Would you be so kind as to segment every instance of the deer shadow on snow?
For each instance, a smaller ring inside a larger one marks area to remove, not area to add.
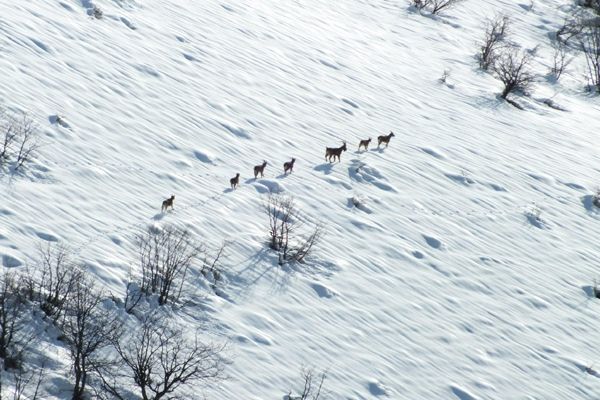
[[[333,169],[334,163],[325,162],[325,163],[318,165],[313,168],[315,171],[322,172],[327,175],[332,173]]]

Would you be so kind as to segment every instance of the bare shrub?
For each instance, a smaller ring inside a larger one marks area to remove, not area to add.
[[[201,272],[205,278],[212,282],[214,286],[213,287],[223,280],[222,274],[223,270],[222,262],[226,252],[227,244],[226,242],[223,242],[220,247],[216,251],[214,256],[211,260],[206,253],[204,259]]]
[[[587,75],[590,88],[597,92],[600,92],[600,26],[590,25],[586,25],[580,35],[580,44],[585,56],[587,68]]]
[[[28,308],[24,297],[21,291],[20,281],[19,276],[13,273],[7,272],[0,275],[0,359],[2,362],[1,367],[5,369],[20,369],[23,357],[23,353],[31,336],[26,333],[26,324],[25,315]]]
[[[302,368],[301,375],[303,382],[302,391],[297,395],[293,395],[291,390],[287,396],[287,400],[317,400],[325,398],[324,387],[324,383],[327,377],[327,372],[324,371],[316,375],[313,369],[306,368]]]
[[[302,222],[293,197],[284,195],[270,194],[264,206],[269,220],[269,244],[270,248],[278,252],[280,265],[290,261],[299,262],[303,262],[311,252],[322,237],[323,230],[321,225],[316,224],[310,230],[308,235],[302,235],[300,232],[304,225]]]
[[[204,250],[203,246],[194,241],[189,231],[172,226],[166,226],[162,229],[152,228],[148,229],[145,233],[138,235],[138,248],[140,265],[142,274],[141,279],[140,290],[146,294],[157,294],[159,304],[163,305],[172,300],[177,301],[180,296],[187,272],[191,265]]]
[[[16,114],[12,114],[2,110],[0,113],[0,167],[9,162],[13,162],[13,169],[16,171],[23,167],[29,161],[40,146],[37,127],[31,117],[27,113]]]
[[[460,3],[466,0],[430,0],[431,12],[433,15],[438,14],[444,11],[453,7],[459,3]]]
[[[492,19],[488,19],[486,23],[486,28],[484,38],[480,46],[479,56],[478,54],[480,68],[487,71],[492,68],[498,58],[500,50],[506,46],[506,42],[505,41],[509,32],[510,20],[508,16],[504,15],[495,15]]]
[[[3,387],[8,387],[8,392],[12,394],[12,400],[34,400],[43,399],[42,386],[45,376],[46,371],[44,365],[39,368],[26,371],[23,367],[12,372],[12,379],[5,379],[3,371],[0,370],[0,399],[4,399],[2,391]]]
[[[584,0],[579,3],[584,7],[586,7],[591,9],[597,13],[600,13],[600,0]]]
[[[69,302],[62,327],[63,337],[68,346],[75,380],[72,396],[72,400],[84,400],[89,373],[109,362],[105,356],[101,356],[101,351],[119,338],[121,332],[120,325],[115,312],[103,306],[104,297],[102,293],[95,290],[92,281],[81,276],[74,285],[72,298]]]
[[[584,26],[581,18],[576,16],[577,17],[567,18],[565,19],[562,26],[560,27],[556,33],[556,37],[557,41],[567,45],[571,39],[578,36],[583,30]]]
[[[519,91],[524,92],[531,87],[534,80],[534,76],[530,69],[530,65],[532,58],[532,52],[520,52],[515,48],[508,48],[501,54],[493,66],[493,70],[497,78],[502,82],[504,86],[501,97],[506,100],[509,94]]]
[[[45,247],[40,246],[37,265],[37,269],[39,272],[39,278],[34,278],[31,285],[32,289],[30,294],[39,304],[44,313],[55,322],[59,320],[63,314],[68,301],[73,294],[76,286],[81,279],[83,274],[80,267],[74,261],[69,248],[63,245],[57,244],[49,244]]]
[[[6,110],[0,110],[0,154],[0,167],[4,165],[8,161],[10,156],[12,155],[12,151],[17,137],[17,132],[16,127],[8,117]]]
[[[573,59],[568,56],[568,49],[564,42],[558,41],[553,42],[554,51],[553,58],[553,62],[550,73],[553,75],[557,82],[565,71],[567,67],[572,61]]]
[[[188,340],[181,330],[170,327],[162,320],[150,317],[144,321],[141,327],[126,340],[116,340],[115,348],[123,366],[118,371],[104,369],[101,375],[103,389],[113,397],[119,399],[128,398],[118,386],[117,377],[121,379],[127,379],[136,389],[140,398],[144,400],[154,400],[183,398],[178,395],[183,387],[193,384],[205,384],[219,381],[224,379],[224,371],[226,363],[222,356],[226,345],[205,344],[200,342],[197,337],[192,341]]]
[[[420,11],[424,9],[429,9],[431,13],[435,15],[453,7],[459,3],[460,3],[466,0],[410,0],[411,5]]]

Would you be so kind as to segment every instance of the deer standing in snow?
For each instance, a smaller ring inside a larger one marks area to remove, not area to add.
[[[386,149],[389,144],[391,138],[395,136],[393,132],[389,132],[391,133],[387,135],[378,136],[378,148],[383,143],[387,144],[386,145]]]
[[[230,179],[231,188],[234,189],[237,187],[239,183],[240,173],[237,173],[235,177]]]
[[[342,152],[347,150],[346,144],[345,140],[342,146],[338,148],[332,148],[328,147],[326,148],[326,152],[325,159],[331,162],[332,156],[334,162],[337,157],[339,163],[341,161],[340,158]]]
[[[294,162],[295,164],[296,159],[294,158],[292,158],[292,160],[283,164],[284,170],[284,174],[287,174],[288,171],[293,172]]]
[[[254,166],[254,175],[256,180],[258,175],[260,172],[261,177],[264,177],[264,170],[267,165],[267,161],[262,161],[264,162],[260,165]]]
[[[369,138],[365,140],[361,140],[359,144],[358,151],[360,151],[361,147],[364,147],[366,152],[367,149],[368,151],[368,147],[371,141],[371,138]]]
[[[175,197],[175,195],[172,195],[171,197],[167,199],[162,202],[161,212],[163,212],[167,211],[170,206],[173,211],[173,205]]]

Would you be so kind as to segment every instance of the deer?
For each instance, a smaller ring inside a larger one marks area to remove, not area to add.
[[[290,160],[292,161],[286,162],[283,164],[284,170],[284,176],[289,170],[291,174],[293,171],[294,164],[296,160],[297,159],[293,158]]]
[[[342,152],[347,150],[346,144],[345,140],[342,146],[338,148],[332,148],[326,147],[326,152],[325,159],[328,160],[331,164],[332,160],[331,162],[332,156],[334,161],[337,156],[338,162],[342,161],[340,159],[340,157]]]
[[[173,211],[173,205],[175,197],[175,195],[171,195],[171,197],[167,199],[162,202],[161,212],[163,212],[167,211],[170,206]]]
[[[235,177],[230,179],[231,188],[235,190],[239,183],[240,173],[237,173]]]
[[[387,144],[386,145],[386,149],[388,147],[390,139],[395,136],[393,132],[391,132],[389,133],[391,134],[378,136],[378,148],[383,143]]]
[[[371,138],[369,138],[365,140],[361,140],[359,144],[358,151],[360,151],[361,147],[364,147],[366,152],[367,149],[368,151],[368,147],[371,141]]]
[[[260,172],[261,177],[264,177],[264,170],[267,165],[267,161],[265,159],[261,165],[254,166],[254,175],[256,180],[258,175]]]

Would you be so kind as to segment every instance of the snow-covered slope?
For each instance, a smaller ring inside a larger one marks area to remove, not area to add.
[[[179,322],[231,342],[230,380],[204,389],[209,399],[280,399],[297,383],[301,364],[329,369],[327,385],[333,399],[595,399],[600,397],[600,378],[583,371],[600,358],[599,304],[582,290],[600,276],[598,240],[600,217],[589,197],[599,183],[598,133],[599,99],[582,93],[582,60],[577,61],[559,85],[540,78],[524,112],[498,100],[499,82],[478,70],[475,57],[485,18],[502,11],[513,17],[513,40],[528,48],[541,44],[534,68],[545,75],[551,60],[549,37],[562,23],[569,1],[550,0],[530,2],[469,0],[439,19],[413,13],[404,1],[376,0],[249,0],[227,1],[97,0],[105,15],[100,21],[87,16],[88,0],[0,1],[0,93],[4,107],[28,111],[40,126],[45,144],[26,176],[5,176],[0,183],[0,253],[5,267],[20,268],[30,262],[39,242],[58,240],[72,246],[89,271],[113,294],[122,295],[131,267],[136,264],[134,236],[146,224],[184,224],[213,247],[228,240],[226,299],[207,293],[202,307],[180,309]],[[305,266],[281,268],[266,247],[267,221],[261,206],[270,187],[294,196],[308,220],[324,222],[327,232],[313,259]],[[387,149],[356,152],[359,140],[391,132],[396,134]],[[349,148],[338,164],[324,162],[325,146],[339,146],[346,139]],[[264,180],[253,181],[251,168],[265,159],[269,162]],[[175,212],[160,215],[160,201],[175,193]],[[553,97],[567,112],[550,109],[537,100]],[[283,177],[282,163],[296,157],[295,173]],[[48,385],[53,398],[65,398],[64,385]],[[240,189],[229,192],[229,178],[241,172]],[[51,371],[54,377],[67,379],[67,360],[62,370]],[[452,72],[446,85],[438,82],[445,68]],[[57,114],[65,118],[64,126],[52,122]],[[353,207],[352,197],[362,200],[362,208]],[[536,206],[541,211],[539,220],[530,215]],[[58,361],[65,353],[49,353]]]

